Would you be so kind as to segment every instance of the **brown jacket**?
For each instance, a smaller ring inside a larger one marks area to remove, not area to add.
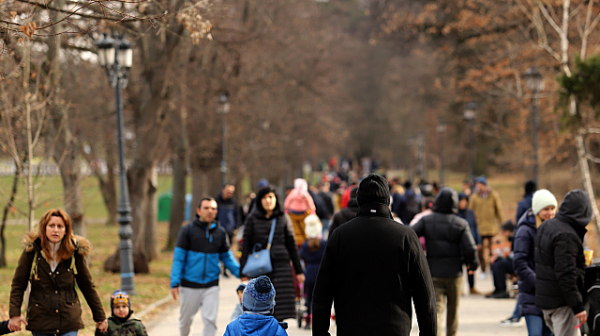
[[[75,287],[76,282],[92,311],[94,321],[99,322],[105,320],[105,313],[85,261],[91,250],[92,246],[88,240],[79,236],[74,236],[73,241],[76,248],[73,257],[59,263],[54,272],[52,272],[46,256],[42,250],[40,240],[36,233],[31,233],[23,237],[24,251],[19,260],[12,283],[10,298],[10,317],[20,316],[23,297],[29,281],[31,284],[31,292],[27,312],[28,330],[45,333],[63,333],[83,329],[84,325],[81,317],[82,309]],[[38,263],[33,263],[35,257]]]
[[[469,203],[469,208],[472,209],[475,215],[481,236],[495,236],[499,231],[499,226],[503,224],[502,206],[499,194],[494,190],[490,190],[486,198],[483,198],[476,192],[471,195]]]

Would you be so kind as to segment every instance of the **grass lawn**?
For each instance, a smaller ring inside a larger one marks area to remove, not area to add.
[[[59,176],[42,176],[35,184],[40,186],[35,189],[35,197],[37,206],[36,215],[39,216],[44,212],[50,208],[63,207],[62,182]],[[107,214],[99,188],[97,178],[93,176],[86,176],[82,178],[82,191],[84,212],[86,218],[106,218]],[[18,211],[13,212],[12,218],[26,218],[27,204],[27,189],[21,178],[15,203]],[[0,208],[2,208],[8,199],[12,186],[13,176],[0,176]],[[172,176],[163,175],[159,175],[158,180],[157,196],[171,189],[172,183]],[[191,190],[191,183],[188,183],[188,190]]]
[[[91,272],[99,294],[108,316],[110,312],[109,299],[112,292],[120,287],[120,278],[119,274],[106,273],[102,268],[105,259],[117,249],[119,241],[118,232],[118,226],[107,226],[103,224],[90,224],[88,228],[88,236],[94,247],[91,264]],[[134,311],[140,312],[151,303],[163,298],[169,294],[169,278],[172,259],[172,252],[161,252],[156,260],[151,263],[151,274],[135,275],[135,284],[138,295],[132,298],[132,306]],[[8,267],[0,270],[0,296],[6,298],[0,302],[0,316],[2,320],[8,319],[8,306],[11,282],[18,259],[22,251],[20,241],[22,236],[27,230],[25,225],[8,225],[5,231],[7,242],[7,257]],[[83,317],[86,328],[80,331],[80,335],[94,335],[95,324],[92,319],[91,312],[81,294],[80,299],[83,306]],[[167,237],[167,223],[159,223],[158,238],[158,248],[161,249],[165,244]],[[28,331],[14,334],[15,335],[29,335]]]

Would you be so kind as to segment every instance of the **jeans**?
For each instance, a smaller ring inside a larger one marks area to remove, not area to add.
[[[55,333],[48,333],[32,332],[32,336],[77,336],[78,332],[79,331],[72,331],[70,332],[57,334]]]
[[[511,317],[512,318],[520,320],[522,316],[520,312],[520,295],[517,295],[517,298],[515,308]]]
[[[542,317],[535,315],[524,315],[528,332],[528,336],[552,336],[553,334],[550,329],[546,325]]]

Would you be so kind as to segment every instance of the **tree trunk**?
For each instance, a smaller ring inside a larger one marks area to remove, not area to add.
[[[169,251],[173,250],[176,245],[178,234],[184,220],[185,212],[184,214],[186,202],[185,203],[187,172],[186,155],[185,151],[178,151],[174,154],[172,159],[173,173],[172,201],[171,203],[169,223],[169,236],[165,250]]]
[[[196,214],[196,209],[199,202],[203,197],[207,197],[208,186],[208,177],[207,173],[199,168],[192,167],[192,193],[191,216],[192,219]]]
[[[147,203],[148,191],[151,170],[151,166],[145,166],[130,167],[127,172],[131,209],[133,236],[132,238],[134,246],[134,263],[145,263],[147,268],[149,260],[146,253],[148,248],[144,246],[146,235],[145,231],[146,227],[145,223],[146,217],[145,208]]]
[[[81,190],[81,178],[80,169],[77,152],[75,149],[75,144],[71,142],[69,152],[64,156],[63,161],[59,163],[61,177],[63,185],[63,196],[65,209],[71,219],[73,231],[76,235],[87,236],[86,226],[84,221],[84,217]]]
[[[156,245],[157,219],[157,207],[156,192],[158,183],[158,179],[156,167],[153,167],[148,182],[147,196],[145,202],[145,219],[144,242],[145,253],[149,262],[153,260],[158,256]]]
[[[18,183],[20,176],[20,170],[16,168],[13,179],[13,183],[9,200],[5,206],[3,212],[2,220],[0,228],[0,244],[1,242],[0,251],[0,268],[3,268],[7,266],[6,259],[6,242],[4,232],[9,211],[13,205],[17,193],[18,187]]]

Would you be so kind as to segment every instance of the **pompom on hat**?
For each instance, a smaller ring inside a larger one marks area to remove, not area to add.
[[[538,215],[541,210],[551,205],[557,208],[558,204],[556,199],[554,195],[549,191],[545,189],[542,189],[535,192],[532,199],[532,210],[534,215]]]
[[[242,305],[244,311],[249,311],[262,314],[267,314],[272,313],[275,305],[275,290],[269,278],[263,275],[257,278],[250,280],[243,294]]]
[[[305,226],[305,233],[308,239],[309,238],[318,238],[322,233],[323,228],[320,220],[317,215],[313,214],[307,216],[304,220]]]

